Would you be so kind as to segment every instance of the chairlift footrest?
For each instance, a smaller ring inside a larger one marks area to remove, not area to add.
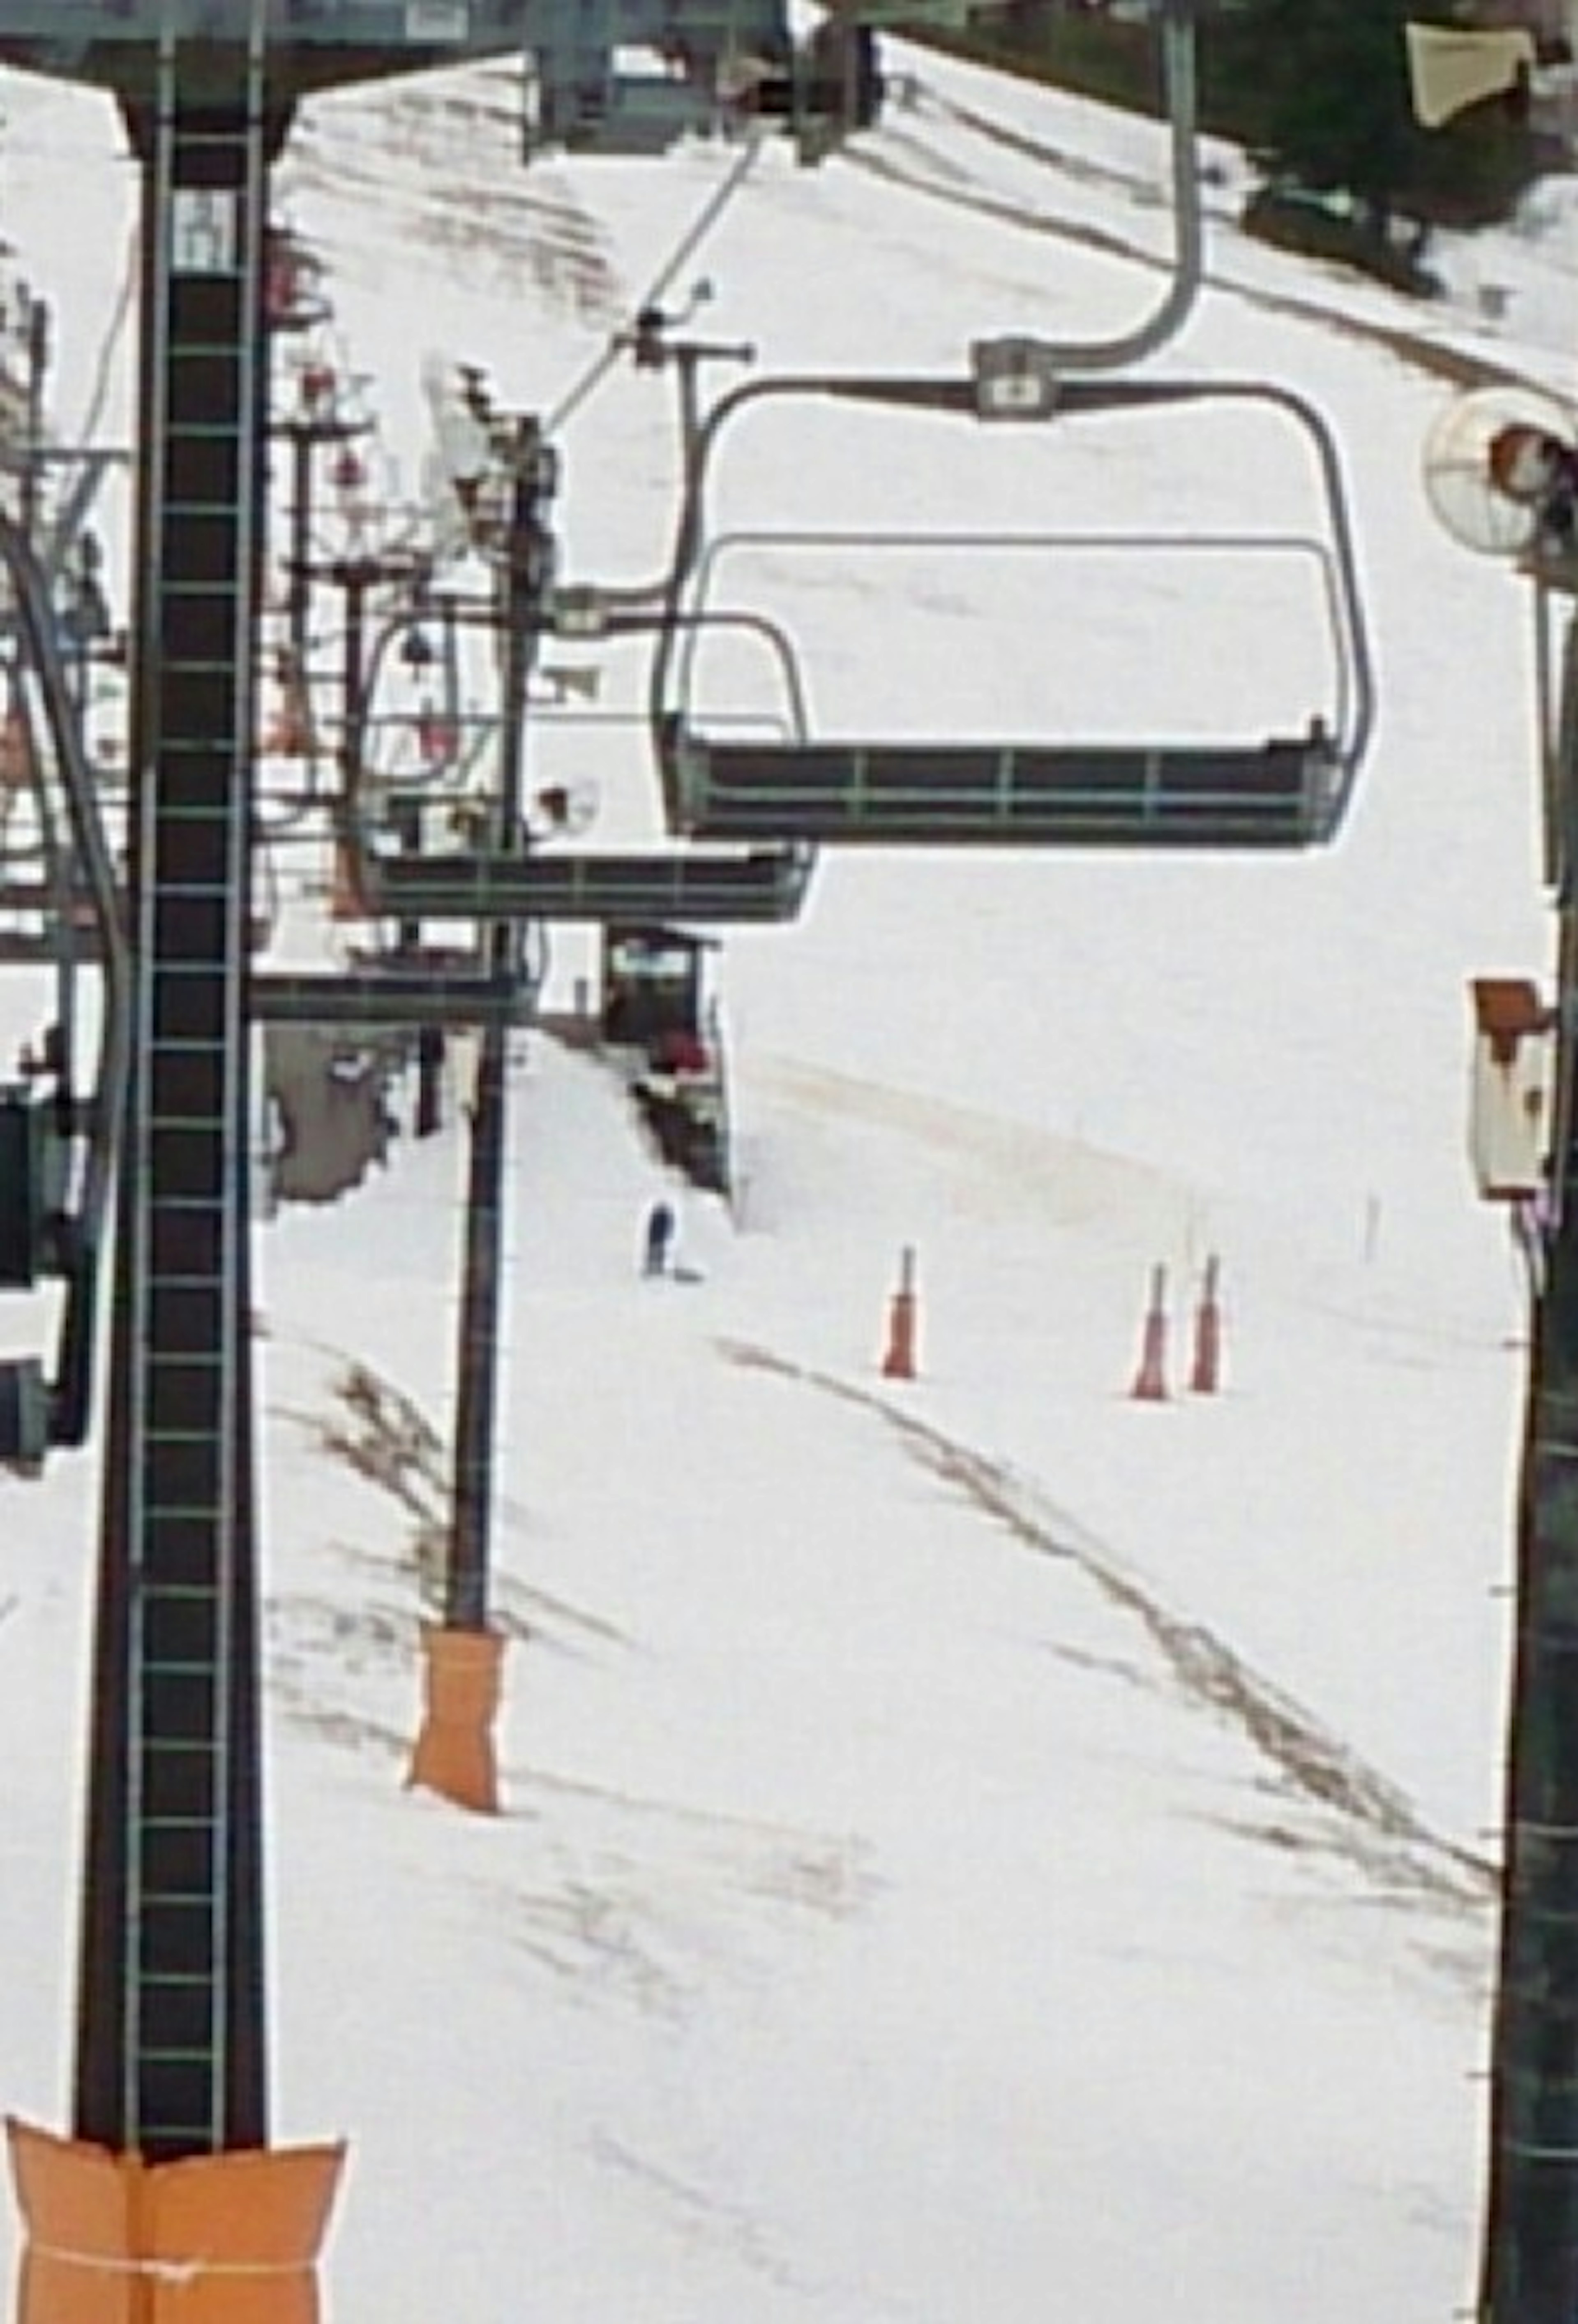
[[[1232,746],[1037,745],[836,742],[822,744],[736,743],[683,730],[667,740],[666,791],[676,826],[689,836],[735,840],[780,838],[830,844],[1122,846],[1296,848],[1331,836],[1342,795],[1340,758],[1319,735]]]
[[[789,921],[798,914],[811,874],[811,859],[803,849],[769,845],[735,855],[704,855],[677,849],[648,854],[535,853],[524,854],[475,853],[392,856],[368,860],[362,885],[371,910],[414,920],[551,920],[629,925],[675,919],[696,922],[762,923]]]
[[[518,979],[460,973],[413,973],[392,964],[390,969],[292,974],[287,971],[254,975],[251,986],[251,1015],[254,1021],[266,1024],[338,1025],[352,1028],[454,1028],[492,1023],[521,1025],[533,1021],[536,992],[530,983]]]

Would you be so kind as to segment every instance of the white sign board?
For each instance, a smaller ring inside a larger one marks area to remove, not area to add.
[[[170,216],[170,267],[177,274],[226,275],[237,272],[239,244],[239,198],[234,191],[185,188],[173,191]]]

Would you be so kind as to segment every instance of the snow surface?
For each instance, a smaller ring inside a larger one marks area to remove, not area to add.
[[[1315,398],[1343,438],[1379,650],[1381,724],[1351,825],[1329,856],[1275,862],[1069,854],[824,857],[803,922],[727,945],[747,1176],[738,1218],[682,1197],[689,1287],[637,1281],[638,1224],[660,1176],[597,1063],[533,1036],[516,1062],[496,1619],[512,1636],[500,1736],[507,1812],[476,1821],[406,1790],[421,1599],[410,1513],[330,1449],[350,1367],[369,1366],[445,1433],[453,1411],[460,1141],[401,1142],[387,1175],[328,1214],[288,1213],[261,1231],[276,2137],[347,2136],[352,2161],[324,2273],[344,2316],[598,2324],[1011,2324],[1445,2317],[1474,2267],[1523,1297],[1500,1219],[1475,1204],[1464,1157],[1469,975],[1544,969],[1526,606],[1508,573],[1455,550],[1426,514],[1417,452],[1449,390],[1398,337],[1568,386],[1573,199],[1547,188],[1518,231],[1448,249],[1453,300],[1428,312],[1243,241],[1226,222],[1237,162],[1217,154],[1208,291],[1158,370],[1276,378]],[[1148,126],[916,53],[890,124],[814,173],[767,149],[693,263],[717,285],[705,331],[755,343],[764,369],[957,367],[970,338],[1000,328],[1096,339],[1132,327],[1161,290],[1163,143]],[[424,349],[486,363],[505,404],[558,409],[734,158],[702,143],[655,163],[516,161],[505,77],[481,71],[321,101],[286,157],[282,205],[325,256],[339,322],[408,490],[420,465]],[[898,569],[766,558],[821,702],[1018,732],[1301,722],[1326,678],[1308,607],[1241,572],[1062,554],[1003,575],[989,555]],[[1312,522],[1307,463],[1241,418],[997,434],[760,420],[724,480],[729,522],[1169,529]],[[7,2108],[65,2127],[96,1473],[91,1455],[2,1486],[0,2043]],[[124,279],[133,183],[107,103],[8,76],[0,208],[58,318],[61,379],[86,409]],[[637,579],[661,565],[673,513],[673,418],[661,386],[614,370],[567,421],[563,525],[570,577]],[[542,724],[541,773],[596,773],[609,839],[656,825],[636,661],[608,656],[601,725]],[[1225,1269],[1226,1392],[1144,1406],[1128,1396],[1150,1268],[1170,1269],[1175,1383],[1206,1255]],[[904,1245],[919,1254],[922,1379],[879,1378],[885,1307]],[[105,426],[129,427],[129,364],[109,346]],[[561,999],[586,960],[567,936],[554,958]]]

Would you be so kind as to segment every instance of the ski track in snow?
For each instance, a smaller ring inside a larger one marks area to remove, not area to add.
[[[891,1432],[930,1474],[1035,1554],[1068,1562],[1140,1628],[1150,1653],[1119,1659],[1051,1648],[1072,1666],[1127,1685],[1171,1687],[1184,1702],[1235,1728],[1261,1765],[1261,1803],[1244,1816],[1216,1819],[1259,1844],[1338,1862],[1358,1872],[1377,1900],[1476,1921],[1496,1895],[1496,1865],[1431,1831],[1401,1792],[1214,1632],[1166,1605],[1157,1591],[1050,1498],[1043,1484],[895,1406],[888,1396],[744,1340],[718,1342],[724,1361],[857,1407]],[[661,1917],[638,1868],[650,1842],[630,1846],[630,1828],[688,1832],[703,1846],[687,1850],[686,1877],[837,1917],[860,1909],[880,1880],[867,1847],[856,1837],[811,1832],[630,1794],[518,1764],[503,1770],[512,1814],[554,1826],[553,1877],[542,1887],[500,1890],[500,1905],[518,1924],[523,1947],[551,1973],[618,1988],[644,2010],[683,2015],[693,1988],[653,1932]],[[382,1560],[342,1541],[325,1545],[340,1562],[380,1569],[399,1596],[362,1591],[353,1612],[331,1597],[276,1593],[267,1605],[271,1694],[289,1719],[332,1743],[398,1765],[408,1756],[409,1735],[398,1718],[344,1699],[367,1688],[408,1691],[415,1655],[417,1561]],[[493,1620],[501,1633],[538,1648],[599,1646],[635,1650],[611,1624],[498,1574]],[[331,1421],[286,1415],[313,1428],[322,1449],[365,1479],[373,1472],[351,1456]],[[1431,1963],[1464,1980],[1477,1979],[1481,1967],[1445,1941],[1424,1948]],[[707,1912],[701,1908],[680,1950],[702,1943]],[[572,1839],[555,1812],[573,1802],[581,1820]]]
[[[458,273],[496,290],[533,292],[549,307],[600,329],[615,326],[631,304],[601,226],[547,160],[520,171],[517,96],[505,78],[485,69],[363,97],[336,115],[331,137],[309,119],[293,140],[281,175],[282,188],[375,211],[388,244],[413,238],[444,253]],[[920,74],[900,74],[882,123],[843,146],[830,163],[880,179],[919,200],[955,207],[1016,234],[1050,238],[1162,274],[1170,272],[1173,258],[1138,237],[1041,206],[927,143],[925,123],[974,138],[990,156],[1010,157],[1098,197],[1120,193],[1151,217],[1166,207],[1157,173],[1087,159],[950,97]],[[1206,270],[1202,284],[1267,311],[1384,348],[1410,367],[1463,388],[1520,380],[1520,374],[1424,332],[1349,312],[1319,299],[1256,284],[1217,264]],[[1353,276],[1332,268],[1333,285],[1352,287]],[[413,159],[429,164],[419,177],[408,169]],[[402,165],[392,180],[387,165],[391,155]]]
[[[1017,232],[1047,236],[1161,273],[1170,273],[1173,262],[1129,235],[1028,206],[1021,196],[995,190],[949,158],[933,152],[911,134],[882,130],[868,143],[851,143],[842,156],[849,163],[922,198],[950,204]],[[1317,300],[1251,284],[1216,267],[1203,272],[1202,284],[1259,308],[1386,348],[1412,367],[1465,389],[1499,383],[1526,384],[1519,374],[1419,334],[1340,311]],[[1121,189],[1147,209],[1158,208],[1161,198],[1151,178],[1089,163],[948,98],[922,82],[915,85],[915,99],[938,118],[962,125],[997,148],[1018,154],[1083,185]],[[1334,279],[1347,282],[1352,277],[1333,267]]]
[[[387,91],[336,112],[330,130],[309,115],[292,140],[280,175],[284,197],[317,196],[363,218],[377,217],[381,241],[394,247],[413,239],[444,253],[456,276],[499,293],[534,292],[552,310],[595,326],[611,326],[629,303],[600,224],[547,163],[526,172],[518,162],[518,120],[507,95],[491,96],[488,75],[480,71],[457,83]],[[392,175],[387,163],[393,155],[402,167]]]
[[[1107,1598],[1140,1622],[1182,1697],[1234,1724],[1271,1771],[1275,1795],[1321,1813],[1315,1840],[1275,1821],[1248,1827],[1260,1839],[1292,1848],[1317,1845],[1347,1857],[1378,1886],[1454,1910],[1488,1906],[1496,1889],[1496,1867],[1428,1830],[1401,1793],[1206,1628],[1173,1612],[1107,1548],[1050,1500],[1041,1487],[990,1456],[958,1442],[868,1388],[806,1367],[749,1342],[729,1341],[720,1346],[727,1360],[858,1406],[880,1419],[930,1471],[1037,1554],[1072,1562]]]

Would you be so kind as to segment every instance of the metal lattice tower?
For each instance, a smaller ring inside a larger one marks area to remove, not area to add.
[[[177,43],[165,42],[152,98],[126,105],[144,189],[138,619],[133,733],[139,797],[131,831],[130,899],[141,976],[119,1205],[112,1402],[103,1516],[94,1767],[79,1980],[77,2134],[155,2158],[266,2142],[246,1157],[250,788],[266,392],[261,281],[268,160],[286,115],[271,99],[261,41],[235,51],[189,95]]]
[[[682,106],[665,78],[661,142],[720,112],[720,61],[743,42],[790,58],[780,0],[606,0],[590,14],[551,0],[0,0],[0,60],[114,89],[141,168],[142,229],[138,492],[127,910],[137,964],[117,1205],[115,1313],[100,1555],[74,2107],[77,2138],[152,2163],[267,2144],[268,2113],[247,1147],[251,826],[267,423],[265,247],[270,168],[300,95],[338,83],[519,51],[542,80],[562,51],[579,88],[602,88],[586,134],[654,151],[649,89],[620,79],[615,51],[694,13],[696,73]],[[464,1474],[482,1476],[491,1397],[478,1406]]]

